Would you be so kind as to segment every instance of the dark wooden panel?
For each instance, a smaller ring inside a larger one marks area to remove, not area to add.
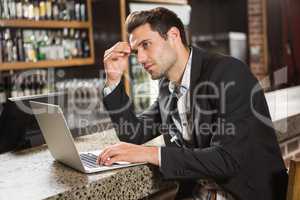
[[[191,3],[192,7],[191,24],[191,30],[193,35],[204,35],[214,33],[221,33],[230,31],[243,32],[248,33],[247,8],[247,0],[192,0]]]

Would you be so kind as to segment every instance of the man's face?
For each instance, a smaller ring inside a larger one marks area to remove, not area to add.
[[[150,24],[146,24],[138,27],[130,34],[129,40],[132,51],[136,53],[137,59],[139,63],[143,65],[144,69],[150,74],[152,79],[159,79],[166,75],[169,69],[175,64],[177,60],[177,56],[172,43],[169,39],[165,39],[160,36],[158,32],[151,30]]]

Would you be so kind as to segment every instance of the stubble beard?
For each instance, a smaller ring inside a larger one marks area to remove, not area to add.
[[[173,56],[169,57],[165,57],[162,59],[165,59],[160,61],[162,62],[156,62],[157,68],[158,66],[159,72],[157,73],[150,73],[151,77],[152,80],[156,80],[160,79],[164,77],[168,78],[168,72],[175,66],[176,60],[174,53]]]
[[[152,74],[150,73],[152,81],[153,80],[158,80],[164,77],[165,75],[166,74],[162,71],[160,71],[159,74]]]

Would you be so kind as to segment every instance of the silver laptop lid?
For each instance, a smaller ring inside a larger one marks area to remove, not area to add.
[[[84,167],[81,162],[79,154],[74,143],[74,141],[70,131],[68,127],[61,108],[57,105],[50,104],[31,101],[30,102],[31,107],[39,125],[45,140],[52,155],[55,159],[80,171],[84,171]]]

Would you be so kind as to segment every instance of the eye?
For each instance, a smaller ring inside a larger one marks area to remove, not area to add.
[[[148,42],[143,42],[142,45],[144,49],[148,49],[150,45],[150,43]]]

